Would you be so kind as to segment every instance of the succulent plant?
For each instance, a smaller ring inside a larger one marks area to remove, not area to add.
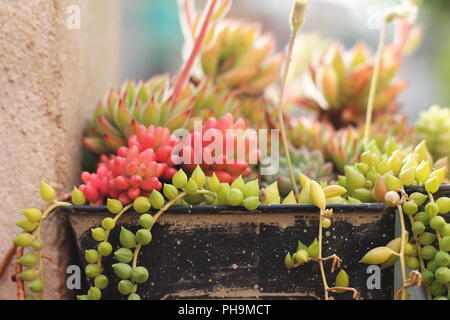
[[[337,172],[344,172],[344,167],[348,164],[355,163],[358,159],[363,149],[362,136],[362,130],[350,126],[335,131],[330,137],[327,144],[323,147],[325,158],[333,163]]]
[[[398,113],[381,115],[372,123],[371,128],[371,132],[370,136],[375,140],[381,145],[385,142],[391,137],[394,137],[397,143],[404,145],[417,145],[422,141],[419,138],[417,131],[415,127],[409,125],[409,117],[405,114],[400,112]],[[359,128],[362,133],[364,129],[361,125]]]
[[[185,139],[180,147],[180,154],[183,160],[183,167],[192,173],[199,164],[207,176],[212,176],[214,172],[221,182],[233,182],[238,176],[247,177],[252,173],[251,166],[256,165],[259,159],[259,154],[257,136],[256,131],[248,131],[244,121],[241,119],[234,121],[232,114],[230,113],[219,119],[214,118],[210,118],[206,123],[201,130],[195,131]]]
[[[201,119],[206,120],[212,117],[221,118],[227,113],[232,113],[238,118],[243,118],[249,126],[256,129],[261,128],[267,128],[267,123],[266,116],[267,110],[270,110],[272,102],[263,96],[257,97],[241,95],[226,88],[220,87],[214,84],[210,77],[205,80],[194,79],[193,82],[198,83],[196,87],[190,86],[186,89],[185,96],[196,96],[195,100],[192,119]]]
[[[362,130],[351,126],[335,130],[329,123],[319,121],[311,117],[300,117],[291,120],[289,134],[294,146],[298,148],[305,148],[309,150],[320,150],[326,160],[333,163],[336,172],[343,173],[344,165],[355,162],[358,158],[361,152],[362,146]]]
[[[333,170],[333,166],[331,162],[326,162],[324,156],[320,150],[311,151],[304,147],[291,152],[291,158],[294,171],[296,178],[301,173],[318,182],[330,182],[334,179]],[[292,185],[287,161],[285,157],[281,157],[279,163],[279,172],[275,175],[267,176],[263,176],[263,181],[264,181],[270,184],[277,181],[281,196],[287,196],[294,188]]]
[[[256,97],[245,97],[241,96],[238,102],[231,112],[233,114],[237,117],[244,119],[247,125],[252,128],[257,129],[266,129],[269,127],[269,123],[268,118],[273,117],[272,112],[273,114],[274,110],[271,100],[264,97],[254,98]]]
[[[369,98],[369,94],[376,62],[365,45],[360,43],[350,50],[346,50],[339,42],[336,42],[314,56],[308,70],[301,76],[302,89],[297,100],[297,104],[318,114],[320,120],[330,122],[334,127],[339,128],[349,125],[356,125],[363,122]],[[396,98],[406,87],[406,82],[395,78],[396,74],[402,65],[405,56],[413,52],[419,45],[423,29],[413,24],[417,13],[417,4],[404,2],[399,10],[405,14],[395,11],[394,15],[403,15],[396,25],[395,34],[393,42],[383,46],[384,50],[380,54],[380,67],[374,99],[374,119],[381,115],[397,110]]]
[[[128,142],[128,147],[119,147],[116,155],[109,156],[103,155],[95,173],[83,172],[81,176],[83,184],[78,187],[84,194],[89,203],[102,204],[106,197],[120,200],[124,205],[129,203],[141,196],[147,196],[154,190],[159,190],[163,187],[159,179],[171,179],[176,172],[171,159],[172,151],[177,141],[167,128],[155,127],[151,126],[148,128],[138,125],[136,134],[129,137]]]
[[[363,121],[359,121],[364,118],[367,105],[371,78],[374,66],[373,58],[369,55],[369,51],[364,44],[359,44],[349,51],[345,51],[339,43],[335,43],[318,56],[304,75],[303,79],[303,91],[297,102],[300,106],[317,113],[322,121],[328,121],[337,128],[354,125]],[[406,88],[406,82],[401,80],[395,80],[394,76],[401,66],[401,60],[394,46],[387,46],[384,51],[378,87],[375,102],[375,115],[396,109],[395,98]]]
[[[243,116],[252,127],[266,127],[266,112],[270,104],[269,100],[264,98],[264,89],[278,79],[278,72],[282,62],[282,55],[272,55],[274,48],[273,38],[268,34],[261,34],[259,27],[234,20],[221,20],[229,8],[231,2],[221,1],[213,15],[208,34],[201,50],[201,66],[202,72],[184,87],[173,105],[172,96],[174,89],[168,76],[157,76],[147,81],[138,84],[129,79],[121,90],[111,90],[104,100],[97,106],[93,119],[85,133],[84,144],[90,151],[98,154],[116,151],[119,147],[125,145],[129,136],[135,133],[137,124],[163,126],[171,130],[187,127],[192,128],[193,119],[219,118],[230,112],[238,117]],[[185,49],[188,53],[200,25],[201,13],[199,12],[194,16],[187,14],[183,21],[186,43]]]
[[[230,112],[238,114],[242,113],[242,102],[228,90],[219,87],[213,84],[212,79],[206,79],[202,80],[196,80],[189,84],[185,89],[182,95],[182,100],[186,100],[190,99],[193,101],[190,120],[188,123],[188,128],[193,129],[193,120],[206,120],[212,117],[216,117],[219,118]]]
[[[326,144],[324,153],[327,160],[332,161],[336,168],[337,172],[344,173],[344,169],[347,164],[352,164],[359,160],[360,155],[363,150],[363,144],[364,126],[353,127],[349,126],[338,130],[331,136],[328,143]],[[381,116],[371,125],[371,135],[379,146],[383,146],[385,142],[392,138],[398,143],[404,145],[416,145],[419,143],[415,129],[408,126],[408,117],[400,113],[398,114],[392,114]]]
[[[289,135],[290,141],[294,147],[298,148],[305,147],[310,150],[319,150],[324,148],[333,134],[336,130],[328,123],[324,123],[319,121],[313,117],[307,117],[301,116],[292,118],[288,121],[289,129]],[[287,115],[285,118],[288,119]]]
[[[260,25],[237,19],[225,19],[231,5],[231,0],[219,0],[211,17],[209,28],[201,51],[199,68],[199,78],[211,77],[218,86],[236,91],[240,94],[255,96],[261,96],[266,88],[279,78],[279,72],[283,59],[283,54],[274,54],[275,44],[273,36],[268,33],[262,33]],[[199,33],[204,12],[195,9],[194,2],[180,2],[181,22],[182,28],[185,39],[184,54],[187,58],[187,53],[191,52],[194,45],[194,40]]]
[[[292,119],[289,123],[289,130],[290,140],[295,148],[305,147],[310,150],[321,150],[327,161],[331,161],[334,165],[337,172],[343,174],[345,165],[358,161],[363,148],[363,142],[364,126],[355,127],[351,126],[336,129],[328,123],[319,121],[312,117],[298,117]],[[414,145],[418,143],[418,138],[415,129],[408,126],[408,117],[400,113],[396,114],[381,116],[372,124],[371,128],[372,136],[375,137],[377,144],[381,146],[393,136],[395,141],[404,145]]]
[[[420,117],[416,125],[416,128],[421,139],[426,140],[432,155],[437,159],[445,157],[450,158],[450,109],[435,105],[428,110],[420,114]]]
[[[262,34],[260,26],[243,21],[227,20],[218,21],[212,29],[213,35],[209,38],[213,39],[203,50],[201,56],[201,69],[204,76],[213,78],[215,83],[222,87],[228,88],[236,91],[242,94],[254,96],[260,96],[268,86],[275,82],[279,77],[279,71],[283,60],[283,56],[279,54],[273,55],[275,44],[272,35],[268,34]]]
[[[157,76],[144,83],[142,82],[138,84],[131,80],[127,81],[121,90],[111,90],[102,102],[98,104],[91,122],[86,130],[83,142],[87,149],[95,153],[99,153],[116,152],[118,148],[127,144],[127,138],[136,133],[136,128],[139,124],[147,126],[153,125],[158,126],[164,126],[170,129],[175,129],[187,124],[191,110],[193,102],[185,100],[172,109],[170,102],[170,79],[166,76]]]
[[[182,128],[192,129],[192,124],[195,119],[205,120],[211,117],[221,117],[228,113],[232,112],[238,116],[248,116],[249,122],[254,125],[264,126],[265,118],[264,110],[268,102],[262,98],[255,99],[251,98],[239,99],[228,90],[220,88],[207,79],[189,83],[181,94],[180,101],[175,107],[171,107],[171,95],[172,87],[168,76],[156,76],[148,81],[137,84],[131,80],[127,81],[121,91],[111,90],[103,102],[99,103],[94,113],[93,118],[86,131],[83,141],[89,151],[100,154],[111,152],[116,152],[118,148],[127,144],[128,137],[136,133],[137,125],[154,126],[163,126],[171,130]],[[251,108],[256,107],[261,108],[258,112]]]
[[[339,183],[348,190],[349,202],[374,202],[372,201],[384,202],[385,194],[389,191],[396,191],[401,189],[405,186],[418,185],[431,178],[430,172],[433,168],[439,172],[444,169],[444,180],[447,169],[442,167],[440,161],[434,162],[424,140],[413,148],[409,147],[404,147],[391,138],[384,142],[381,147],[374,139],[361,155],[360,160],[353,165],[349,165],[345,166],[345,175],[339,177]]]
[[[317,56],[317,53],[323,52],[328,49],[331,44],[331,40],[327,38],[320,34],[312,32],[309,33],[305,31],[297,35],[298,39],[295,43],[293,50],[293,58],[291,64],[289,75],[289,79],[294,81],[304,73],[308,69],[310,65]],[[295,82],[293,85],[297,85]]]
[[[201,53],[199,70],[195,79],[211,79],[214,84],[230,93],[239,100],[238,105],[231,112],[238,117],[243,117],[248,124],[255,128],[267,128],[266,114],[271,107],[272,103],[270,99],[265,98],[265,90],[279,79],[279,73],[283,58],[283,54],[274,54],[275,45],[272,35],[262,33],[260,26],[237,20],[226,20],[215,19],[213,23],[206,43]],[[224,114],[215,114],[214,117],[220,117]],[[198,24],[193,24],[195,29]]]

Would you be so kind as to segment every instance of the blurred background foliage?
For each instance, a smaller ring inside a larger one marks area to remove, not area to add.
[[[425,2],[426,6],[426,12],[428,20],[432,23],[432,28],[429,28],[430,37],[435,41],[433,53],[435,57],[432,61],[434,61],[433,69],[439,77],[435,80],[440,81],[440,93],[443,98],[443,103],[446,107],[450,107],[450,1],[446,0],[428,0]]]
[[[122,0],[122,78],[146,79],[156,74],[169,72],[173,73],[180,67],[183,39],[178,19],[177,0]],[[409,114],[412,121],[416,120],[419,112],[434,104],[450,107],[450,0],[424,0],[423,10],[420,15],[419,23],[424,27],[425,35],[420,49],[412,56],[408,57],[400,75],[409,81],[409,88],[400,96],[400,102],[405,112]],[[376,46],[381,16],[385,9],[400,2],[400,0],[311,0],[307,15],[307,20],[304,31],[317,33],[326,38],[339,40],[349,48],[359,41],[365,41],[373,50]],[[290,31],[287,21],[292,0],[236,0],[229,16],[263,24],[263,30],[274,32],[279,49],[284,49]],[[204,1],[197,1],[198,5],[203,5]]]

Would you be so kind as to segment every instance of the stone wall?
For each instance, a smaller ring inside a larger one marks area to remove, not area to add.
[[[118,42],[119,6],[116,0],[0,0],[0,193],[1,199],[0,222],[0,258],[4,255],[10,246],[11,240],[20,229],[13,225],[21,216],[20,208],[44,205],[39,199],[39,181],[44,180],[57,189],[59,193],[67,192],[79,181],[81,140],[82,129],[93,107],[110,87],[118,85]],[[47,264],[46,275],[47,282],[46,299],[58,299],[67,297],[68,293],[65,289],[65,267],[68,261],[68,249],[67,233],[59,217],[53,217],[45,230],[46,247],[45,252],[55,260],[55,265]],[[15,285],[9,278],[14,269],[10,268],[0,281],[0,299],[16,299]],[[67,12],[72,4],[80,7],[81,26],[80,30],[68,28],[75,26],[71,23],[75,11]]]

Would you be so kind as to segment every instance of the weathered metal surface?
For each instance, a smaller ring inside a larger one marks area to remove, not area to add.
[[[434,194],[435,198],[444,197],[442,196],[450,197],[450,184],[446,184],[448,185],[441,185],[438,191]],[[406,187],[405,189],[408,194],[411,194],[415,192],[419,192],[421,193],[428,194],[423,186],[409,186],[411,187]]]
[[[153,230],[153,242],[142,250],[138,262],[150,270],[150,282],[139,286],[138,292],[143,299],[297,299],[321,299],[324,295],[318,266],[315,262],[290,271],[284,268],[284,257],[286,253],[296,251],[297,239],[309,244],[318,232],[318,214],[313,206],[263,206],[257,214],[224,207],[175,207],[163,216]],[[352,285],[360,291],[364,299],[391,299],[393,295],[393,269],[381,271],[381,289],[368,290],[366,282],[369,276],[367,266],[357,263],[365,252],[374,247],[384,245],[394,237],[394,215],[381,204],[364,205],[336,205],[333,227],[324,232],[324,255],[337,254],[344,259],[343,268],[349,273]],[[95,248],[97,244],[91,239],[90,229],[99,225],[107,214],[104,208],[98,207],[71,208],[69,219],[77,241],[80,256],[83,257],[84,250]],[[105,299],[124,299],[117,291],[117,279],[109,269],[105,271],[111,281],[109,288],[103,292]],[[138,214],[129,213],[119,223],[135,232],[137,228]],[[115,248],[119,247],[118,235],[120,228],[116,228],[110,238]],[[330,285],[334,282],[335,274],[330,274],[331,263],[327,262],[326,268]],[[351,294],[333,295],[337,299],[351,299]],[[109,257],[104,260],[107,266],[113,264],[114,259]]]

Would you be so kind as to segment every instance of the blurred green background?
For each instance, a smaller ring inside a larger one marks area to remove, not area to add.
[[[122,67],[121,76],[123,80],[128,78],[145,79],[160,73],[174,73],[181,65],[181,51],[183,40],[178,19],[177,0],[122,0],[122,27]],[[403,110],[409,114],[412,121],[416,119],[420,110],[427,109],[432,103],[450,107],[450,0],[425,0],[418,22],[424,27],[425,35],[420,49],[412,56],[408,57],[400,75],[409,81],[409,88],[401,95],[400,100]],[[400,0],[310,0],[304,32],[314,31],[328,38],[338,39],[349,48],[361,40],[367,43],[371,48],[375,48],[378,36],[380,19],[385,9],[400,3]],[[266,31],[274,32],[279,49],[283,49],[289,34],[288,17],[292,0],[236,0],[230,16],[261,23]],[[205,1],[198,1],[199,5]]]

